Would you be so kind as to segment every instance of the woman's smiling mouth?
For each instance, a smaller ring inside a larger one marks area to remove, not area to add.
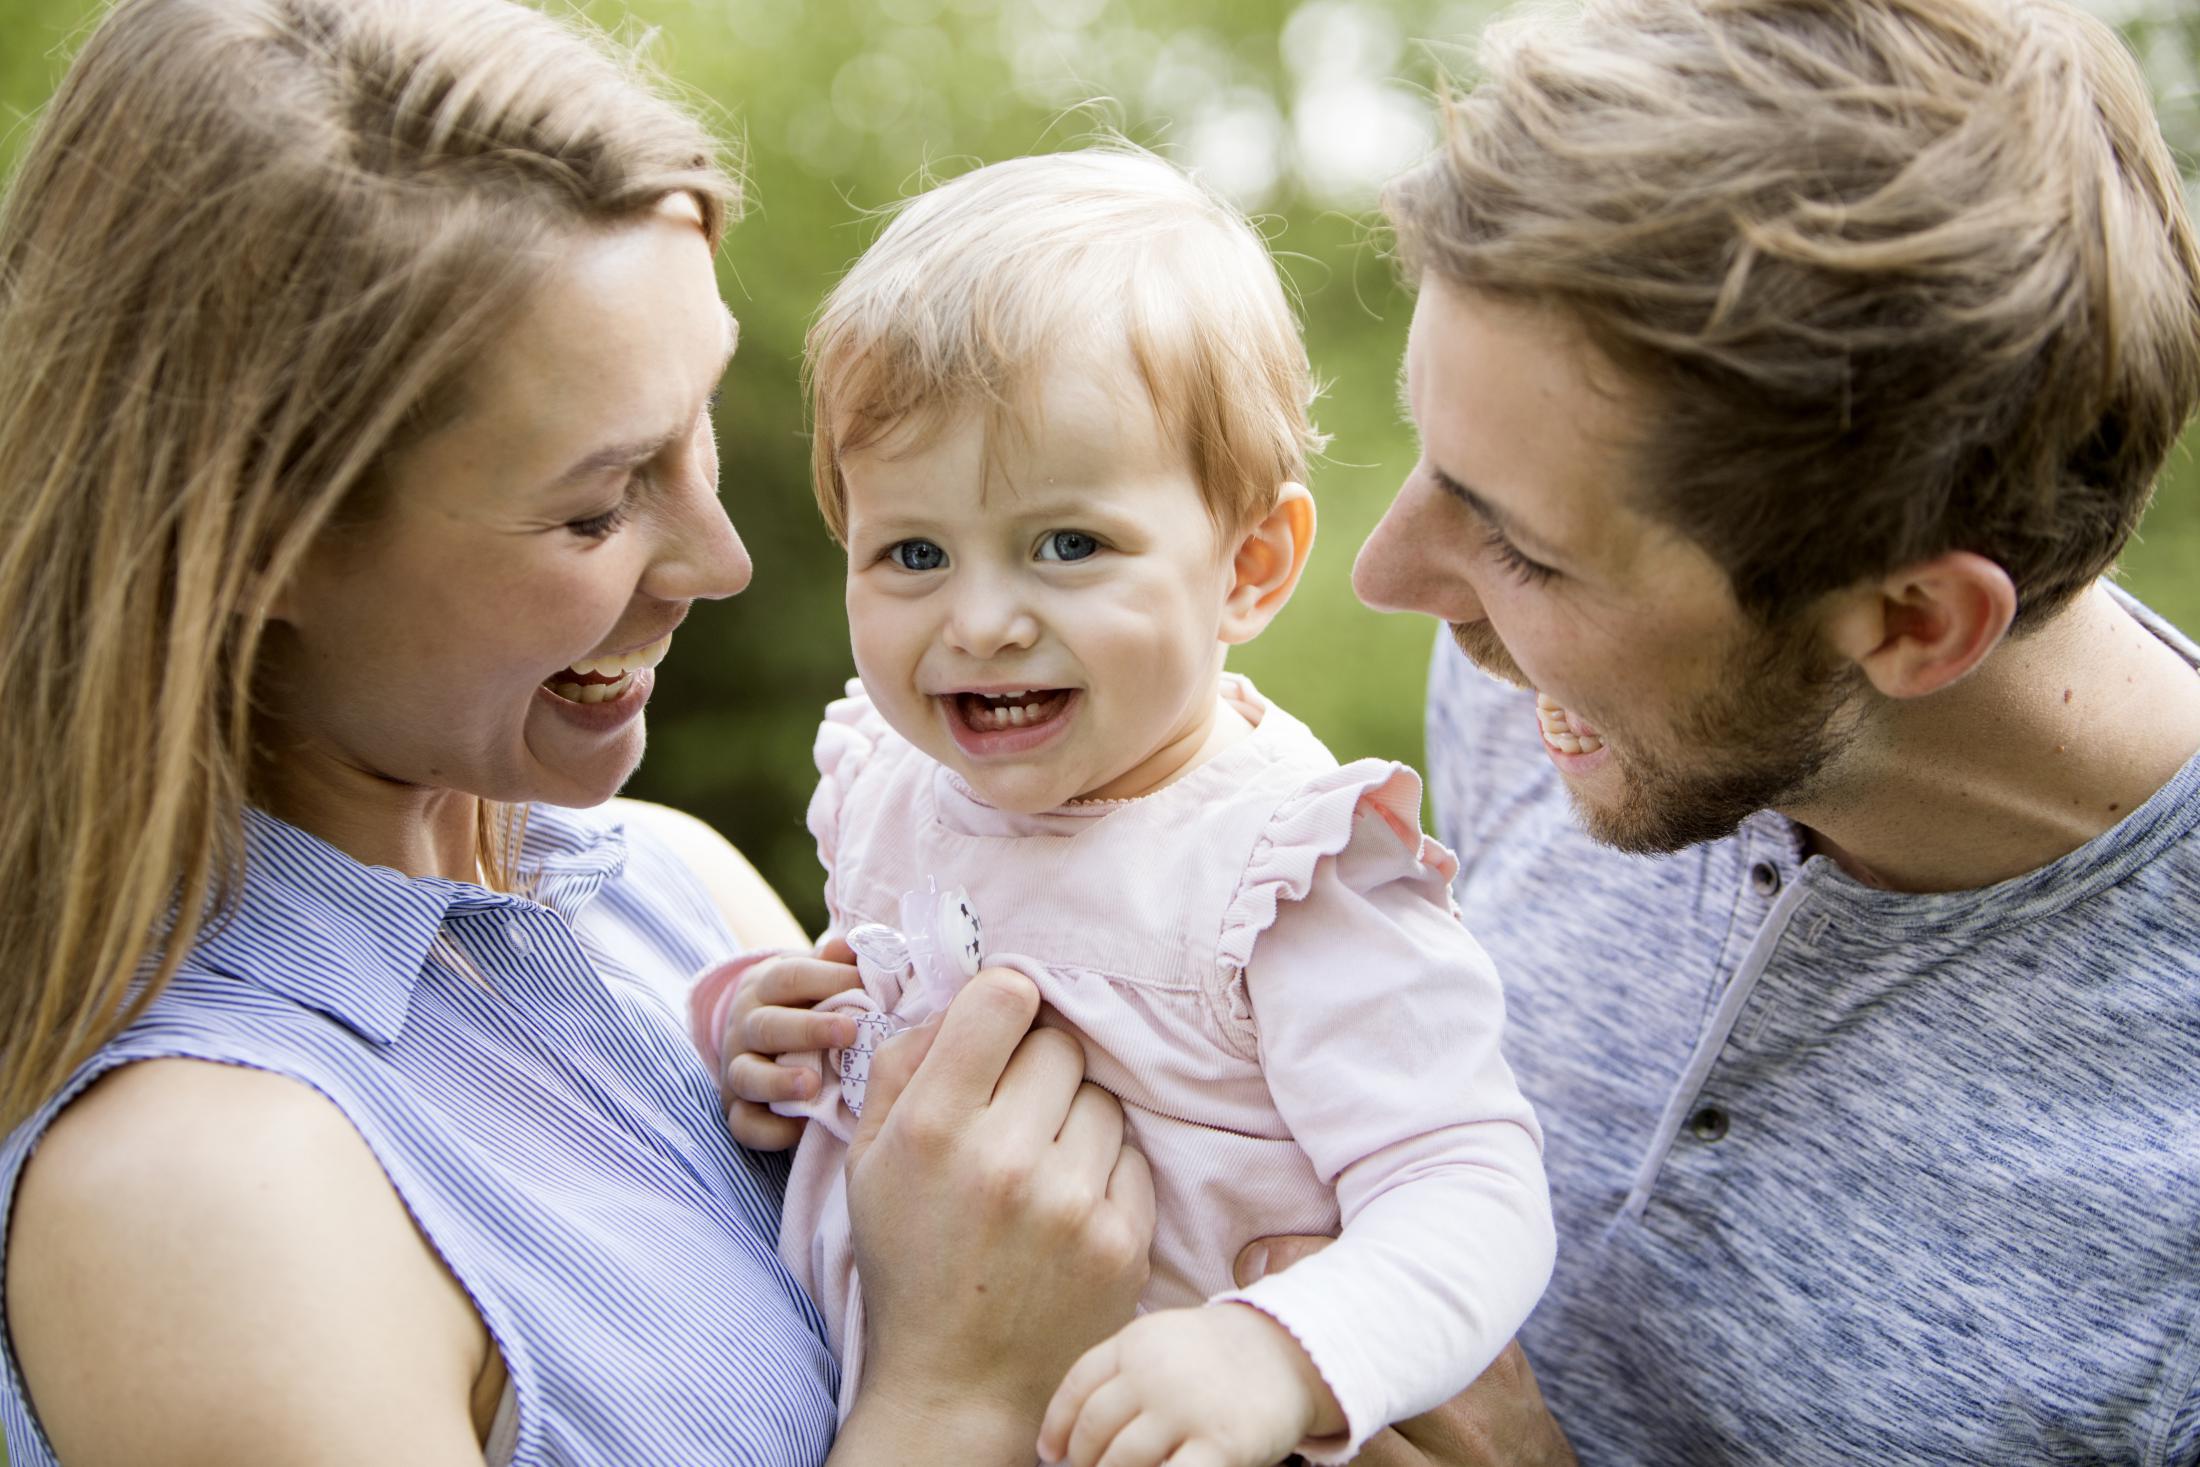
[[[619,656],[578,662],[544,680],[543,686],[555,696],[571,703],[589,705],[617,701],[632,689],[640,676],[660,663],[668,652],[672,638],[669,633],[658,641]]]

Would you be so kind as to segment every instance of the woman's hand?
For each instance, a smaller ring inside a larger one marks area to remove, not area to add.
[[[1540,1395],[1533,1371],[1517,1342],[1511,1343],[1476,1381],[1446,1404],[1371,1436],[1354,1461],[1355,1467],[1578,1467],[1577,1459]],[[1235,1278],[1240,1288],[1307,1257],[1334,1240],[1316,1237],[1292,1236],[1258,1240],[1242,1251],[1235,1263]]]
[[[1129,1320],[1146,1280],[1154,1214],[1151,1180],[1140,1154],[1124,1146],[1121,1110],[1113,1098],[1083,1080],[1083,1056],[1075,1039],[1055,1029],[1032,1029],[1039,995],[1027,978],[990,969],[973,978],[937,1022],[896,1037],[873,1061],[867,1105],[850,1147],[848,1195],[866,1315],[866,1367],[860,1395],[835,1452],[835,1462],[1031,1463],[1043,1406],[1079,1354]]]

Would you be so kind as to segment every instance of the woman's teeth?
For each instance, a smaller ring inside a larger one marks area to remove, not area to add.
[[[1067,694],[1060,690],[1023,690],[1017,692],[995,695],[968,693],[956,695],[965,721],[976,732],[989,732],[1043,722],[1054,715]]]
[[[630,690],[639,672],[655,667],[668,652],[671,640],[669,635],[655,643],[619,656],[578,662],[545,680],[545,686],[555,695],[576,703],[593,704],[616,700]]]
[[[1536,710],[1544,739],[1551,747],[1564,754],[1579,755],[1591,754],[1605,748],[1603,740],[1585,721],[1578,720],[1564,708],[1539,692],[1537,696]]]

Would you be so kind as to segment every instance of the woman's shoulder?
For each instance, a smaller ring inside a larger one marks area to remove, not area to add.
[[[485,1355],[486,1333],[418,1231],[373,1154],[341,1110],[305,1084],[270,1071],[183,1059],[157,1059],[119,1066],[91,1085],[48,1124],[14,1191],[6,1253],[7,1319],[16,1362],[37,1396],[38,1417],[61,1455],[150,1457],[170,1453],[263,1457],[310,1453],[315,1439],[393,1442],[358,1410],[354,1371],[381,1371],[414,1423],[396,1429],[430,1461],[451,1460],[455,1447],[477,1449],[466,1404]],[[116,1360],[149,1361],[123,1375]]]
[[[808,939],[787,907],[752,864],[712,825],[692,815],[667,806],[622,797],[612,802],[612,812],[625,821],[630,831],[654,842],[698,882],[739,944],[746,949],[807,946]]]

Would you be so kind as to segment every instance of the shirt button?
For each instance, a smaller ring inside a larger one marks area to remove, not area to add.
[[[532,939],[523,922],[515,917],[508,920],[506,924],[506,935],[509,943],[514,950],[523,954],[529,952],[532,946]]]
[[[1770,862],[1759,861],[1750,868],[1749,881],[1752,891],[1761,897],[1771,897],[1779,891],[1782,883],[1780,871]]]
[[[1706,1142],[1716,1142],[1724,1138],[1728,1133],[1730,1122],[1727,1112],[1717,1106],[1704,1106],[1694,1113],[1689,1122],[1690,1133],[1698,1140]]]

